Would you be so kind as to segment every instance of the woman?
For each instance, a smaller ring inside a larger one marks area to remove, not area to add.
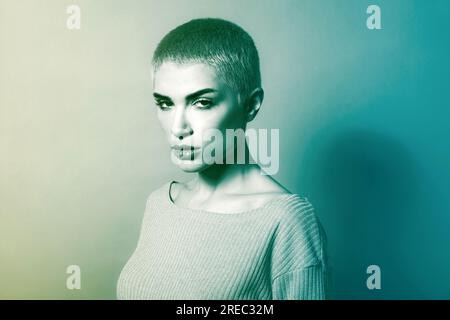
[[[221,133],[224,138],[226,130],[246,130],[246,124],[255,117],[263,100],[257,50],[251,37],[239,26],[221,19],[206,18],[191,20],[168,33],[157,46],[153,58],[153,88],[158,118],[170,144],[172,161],[184,171],[197,174],[190,182],[171,181],[153,192],[148,197],[139,240],[135,251],[121,272],[117,287],[117,297],[123,299],[325,299],[326,268],[324,246],[324,234],[308,200],[290,192],[263,171],[258,164],[248,162],[249,148],[244,140],[245,164],[234,162],[236,147],[232,138],[215,145],[207,161],[207,150],[211,149],[208,132]]]

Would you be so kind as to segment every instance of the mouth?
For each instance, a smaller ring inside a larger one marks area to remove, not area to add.
[[[200,148],[195,146],[185,145],[176,145],[171,147],[177,157],[181,160],[194,160],[194,158],[197,152]]]
[[[199,149],[199,147],[190,145],[175,145],[171,147],[173,149],[177,151],[181,150],[186,151],[184,150],[189,151],[195,151],[193,150]]]

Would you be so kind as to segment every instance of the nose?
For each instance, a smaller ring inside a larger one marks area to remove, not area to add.
[[[186,118],[186,111],[184,107],[185,106],[180,105],[176,107],[176,108],[172,125],[171,132],[174,136],[181,140],[187,136],[192,135],[193,131],[188,122]]]

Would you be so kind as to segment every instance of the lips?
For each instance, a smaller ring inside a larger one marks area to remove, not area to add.
[[[171,147],[173,149],[179,151],[179,150],[188,151],[192,151],[198,149],[199,149],[199,147],[188,145],[175,145]]]
[[[172,148],[177,158],[181,160],[194,160],[198,151],[201,148],[197,147],[188,145],[174,145],[176,146],[172,146]]]

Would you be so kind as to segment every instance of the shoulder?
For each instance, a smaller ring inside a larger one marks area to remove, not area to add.
[[[279,201],[278,209],[279,213],[278,218],[278,228],[279,233],[286,233],[293,238],[301,238],[309,243],[321,236],[322,230],[316,211],[312,203],[308,199],[297,194],[290,194],[286,196],[284,201]]]
[[[279,213],[278,219],[280,224],[294,225],[299,226],[304,226],[308,224],[313,223],[317,220],[315,209],[312,204],[307,198],[294,193],[284,193],[280,199],[277,204],[277,209]]]
[[[166,198],[164,197],[169,197],[169,189],[172,182],[173,181],[169,181],[151,191],[146,200],[146,207],[156,202],[159,203]]]
[[[324,252],[325,240],[325,234],[322,226],[316,214],[315,209],[312,204],[308,199],[297,194],[290,194],[285,200],[278,204],[278,211],[279,211],[277,228],[275,234],[274,246],[275,256],[284,261],[283,265],[288,265],[290,260],[291,266],[288,268],[301,268],[324,263],[326,257]]]

